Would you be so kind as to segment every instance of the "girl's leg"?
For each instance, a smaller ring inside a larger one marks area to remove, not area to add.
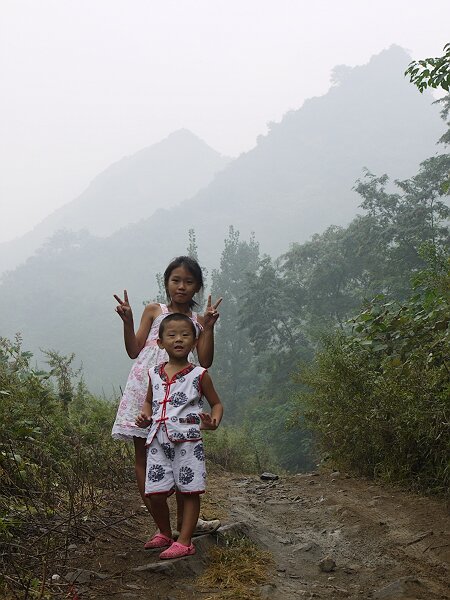
[[[135,471],[137,483],[140,495],[149,512],[153,517],[150,499],[145,496],[145,488],[146,466],[146,438],[133,437],[135,452]]]
[[[152,514],[160,533],[170,538],[172,537],[172,532],[170,522],[170,516],[169,509],[167,501],[167,494],[154,494],[150,497],[151,501]]]
[[[200,512],[200,498],[199,494],[185,494],[184,497],[183,516],[183,520],[179,537],[178,538],[177,542],[190,547],[192,535],[197,524]]]

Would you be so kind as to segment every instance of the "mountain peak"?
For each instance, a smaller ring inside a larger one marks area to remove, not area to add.
[[[335,66],[331,72],[331,83],[339,85],[344,83],[352,85],[360,83],[367,87],[379,87],[383,81],[385,86],[389,79],[389,85],[402,86],[407,82],[403,74],[411,60],[411,56],[405,49],[398,45],[392,44],[391,46],[372,56],[367,63],[353,67],[343,64]]]
[[[174,131],[168,135],[165,139],[169,139],[176,140],[182,139],[203,141],[196,135],[188,129],[186,128],[181,128],[179,129]]]
[[[190,149],[199,149],[220,155],[219,153],[202,139],[188,129],[184,128],[179,129],[174,131],[162,140],[154,145],[155,146],[167,145],[176,148],[181,151],[186,151]]]

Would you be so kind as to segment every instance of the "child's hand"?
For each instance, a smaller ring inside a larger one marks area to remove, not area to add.
[[[212,419],[210,414],[208,413],[199,413],[199,414],[201,421],[200,430],[213,430],[217,429],[218,425],[216,421],[216,419]]]
[[[152,421],[151,418],[146,415],[142,412],[137,416],[135,423],[137,427],[144,428],[150,426]]]
[[[129,303],[127,292],[128,291],[124,290],[124,301],[118,296],[115,293],[114,296],[119,305],[115,309],[123,321],[124,323],[131,324],[133,323],[133,318],[132,311],[131,307]]]
[[[203,316],[203,327],[207,329],[214,327],[215,323],[219,317],[219,312],[218,314],[217,308],[221,302],[223,298],[219,298],[214,304],[212,304],[211,295],[208,296],[207,306],[205,312]]]

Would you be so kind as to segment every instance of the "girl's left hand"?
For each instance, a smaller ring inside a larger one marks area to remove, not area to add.
[[[222,297],[217,300],[214,304],[212,304],[211,295],[209,295],[205,312],[203,316],[203,327],[207,329],[214,327],[216,322],[219,317],[219,312],[218,314],[217,308],[222,301]]]
[[[213,430],[217,429],[218,425],[216,421],[216,419],[212,419],[210,414],[208,413],[199,413],[199,414],[201,421],[200,430]]]

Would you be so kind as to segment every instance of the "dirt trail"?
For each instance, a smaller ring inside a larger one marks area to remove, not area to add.
[[[205,517],[220,516],[225,523],[244,522],[251,538],[274,555],[275,564],[272,581],[260,589],[263,598],[283,599],[310,598],[367,598],[395,600],[430,600],[450,598],[447,584],[450,547],[447,507],[443,501],[416,496],[385,486],[335,473],[316,473],[282,477],[278,481],[265,483],[258,478],[223,474],[210,476],[210,492],[205,498],[203,512]],[[90,541],[81,540],[71,547],[70,568],[55,585],[67,590],[66,579],[76,579],[69,595],[72,599],[99,598],[170,600],[214,598],[214,590],[202,594],[194,586],[195,575],[200,573],[207,563],[208,548],[216,542],[213,536],[204,536],[197,541],[197,556],[159,565],[158,554],[144,551],[142,545],[151,529],[146,511],[139,506],[134,488],[129,488],[121,498],[113,498],[101,517],[92,516]],[[319,564],[326,556],[332,560],[322,566],[333,570],[322,571]]]
[[[253,480],[233,480],[238,491],[232,499],[231,515],[248,523],[273,552],[277,565],[277,576],[274,583],[272,598],[370,598],[449,598],[447,583],[449,554],[448,514],[444,503],[412,495],[363,480],[346,478],[336,473],[291,476],[269,485]],[[320,571],[319,561],[328,556],[336,563],[335,569],[329,572]],[[378,591],[392,583],[388,590]],[[398,581],[409,576],[412,580]]]

